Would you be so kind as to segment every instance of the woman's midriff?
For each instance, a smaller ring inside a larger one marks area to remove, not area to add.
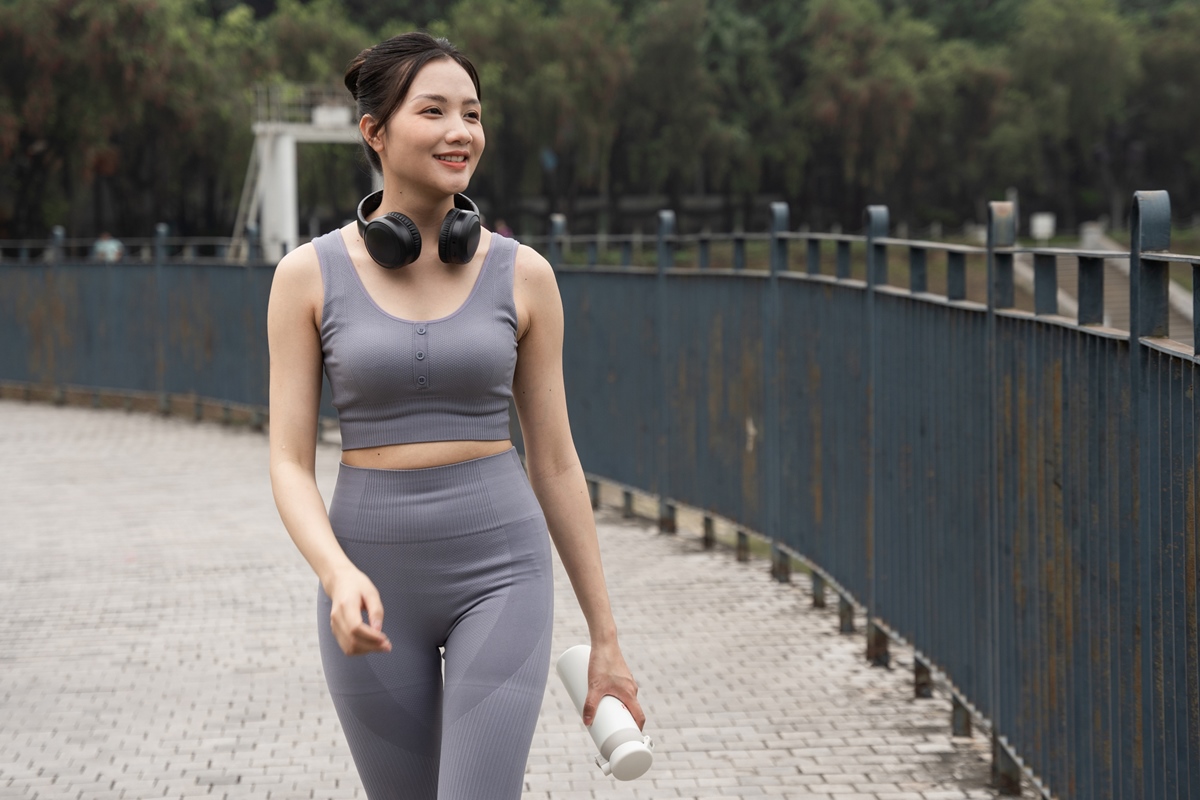
[[[342,462],[353,467],[376,469],[417,469],[442,466],[498,454],[506,451],[513,446],[509,440],[489,441],[455,441],[425,442],[346,450],[342,452]]]

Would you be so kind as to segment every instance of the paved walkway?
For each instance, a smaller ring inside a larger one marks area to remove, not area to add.
[[[154,416],[0,401],[0,707],[0,798],[344,798],[364,797],[326,692],[314,633],[316,582],[279,523],[268,487],[266,437],[253,432]],[[663,536],[602,509],[600,537],[622,640],[656,739],[656,765],[644,779],[623,785],[605,777],[591,763],[592,745],[552,674],[528,767],[526,800],[591,798],[824,797],[925,800],[987,796],[986,738],[950,739],[948,700],[911,700],[911,652],[898,650],[892,672],[864,666],[861,636],[838,636],[834,610],[810,610],[806,590],[771,582],[764,561],[740,566],[726,553],[705,553],[695,535]],[[555,653],[586,639],[586,629],[561,568],[557,567]],[[319,482],[329,499],[339,451],[323,444],[318,455]]]

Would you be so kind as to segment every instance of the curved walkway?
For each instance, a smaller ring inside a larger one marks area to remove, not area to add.
[[[0,798],[350,798],[363,796],[325,689],[314,636],[316,582],[279,523],[269,492],[266,437],[249,431],[147,415],[0,401],[0,783]],[[838,636],[834,609],[813,611],[800,587],[771,582],[764,562],[738,565],[727,554],[702,552],[696,535],[663,536],[602,509],[599,532],[623,646],[639,682],[656,748],[656,767],[644,779],[622,785],[602,776],[591,762],[592,747],[556,677],[551,676],[527,774],[526,800],[590,798],[826,797],[923,800],[988,797],[985,737],[950,739],[948,699],[911,700],[911,651],[894,649],[895,670],[870,669],[861,657],[863,638]],[[586,639],[586,628],[558,564],[554,653]],[[329,499],[339,451],[324,444],[318,454],[319,483]]]

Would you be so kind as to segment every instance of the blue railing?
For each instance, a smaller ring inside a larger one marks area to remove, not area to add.
[[[943,673],[954,697],[956,730],[963,731],[973,712],[993,727],[996,783],[1010,792],[1027,771],[1044,793],[1065,798],[1192,797],[1200,795],[1200,639],[1197,629],[1198,532],[1197,359],[1194,350],[1167,339],[1167,264],[1200,260],[1169,253],[1169,208],[1165,192],[1136,194],[1130,247],[1132,330],[1103,327],[1103,260],[1113,253],[1016,248],[1011,205],[992,203],[986,247],[889,239],[886,208],[870,207],[863,237],[792,232],[786,206],[772,205],[770,234],[676,236],[671,212],[661,212],[655,267],[601,266],[605,245],[618,248],[623,264],[635,260],[633,240],[571,239],[593,265],[565,266],[563,220],[544,244],[556,266],[566,314],[565,369],[573,432],[588,473],[661,496],[661,526],[673,529],[675,503],[699,507],[771,539],[781,579],[793,554],[813,566],[815,591],[835,589],[847,624],[856,605],[867,610],[867,657],[887,664],[889,639],[902,638],[917,650],[917,692],[927,691],[930,667]],[[170,396],[206,397],[260,409],[266,404],[265,306],[272,270],[260,267],[169,264],[164,255],[151,264],[0,263],[0,380],[30,387],[100,387]],[[1056,264],[1063,255],[1079,259],[1078,317],[1058,316]],[[1029,255],[1036,273],[1030,312],[1017,309],[1013,261]],[[908,286],[894,286],[888,260],[904,252]],[[974,270],[986,270],[986,297],[970,297]],[[747,247],[765,248],[768,269],[751,269]],[[675,266],[680,247],[694,252],[694,266]],[[792,243],[803,250],[803,270],[791,270]],[[726,246],[728,268],[712,268]],[[945,292],[930,292],[934,270]]]

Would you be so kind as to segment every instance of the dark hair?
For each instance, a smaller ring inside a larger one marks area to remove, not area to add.
[[[423,66],[432,60],[446,58],[452,59],[467,72],[473,83],[478,98],[482,100],[478,75],[472,63],[445,38],[436,38],[424,32],[411,32],[392,37],[360,52],[348,65],[344,79],[345,85],[356,100],[358,118],[368,114],[375,119],[381,130],[403,101],[416,75]],[[383,172],[379,156],[364,139],[363,146],[367,158],[376,171]]]

